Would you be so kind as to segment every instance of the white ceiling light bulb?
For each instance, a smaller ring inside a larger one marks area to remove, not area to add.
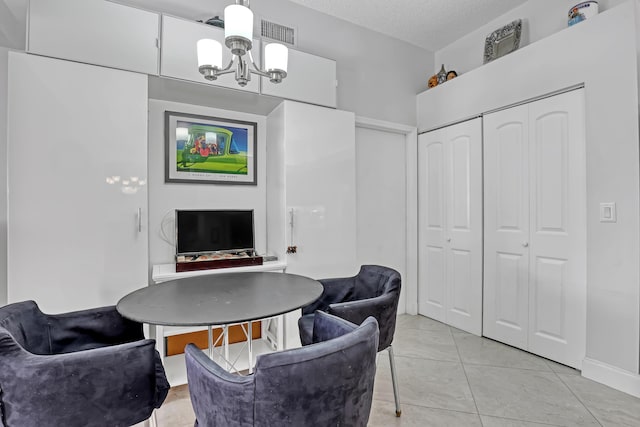
[[[222,66],[222,45],[218,41],[210,39],[202,39],[197,42],[197,48],[198,66],[201,67],[205,66],[216,67],[221,70]]]
[[[287,47],[282,44],[278,43],[271,43],[266,45],[264,50],[265,58],[265,68],[268,73],[275,70],[279,70],[287,72],[288,60],[288,51]]]
[[[253,13],[249,8],[239,4],[234,4],[226,7],[224,11],[225,31],[225,39],[231,37],[242,37],[248,40],[252,40],[253,36]]]

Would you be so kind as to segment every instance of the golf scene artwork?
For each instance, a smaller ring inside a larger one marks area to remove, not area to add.
[[[165,149],[166,167],[165,182],[172,182],[235,184],[257,185],[256,167],[257,161],[256,154],[257,126],[256,122],[250,122],[165,111]]]

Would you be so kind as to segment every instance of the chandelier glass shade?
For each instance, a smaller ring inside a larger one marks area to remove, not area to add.
[[[198,65],[200,73],[208,80],[216,80],[220,75],[235,73],[235,78],[240,86],[245,86],[251,79],[251,73],[269,78],[272,83],[280,83],[287,75],[288,53],[287,47],[279,43],[271,43],[266,45],[264,51],[264,59],[265,69],[260,69],[255,63],[251,54],[253,34],[253,12],[249,9],[247,0],[236,0],[236,4],[227,6],[224,11],[225,33],[225,44],[232,54],[232,58],[228,65],[223,68],[222,59],[222,44],[214,39],[202,39],[197,42]],[[245,54],[249,61],[251,67],[246,63]]]

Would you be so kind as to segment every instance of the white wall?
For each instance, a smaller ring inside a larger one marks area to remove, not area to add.
[[[520,48],[542,39],[563,29],[567,28],[568,12],[571,7],[579,2],[576,0],[530,0],[505,14],[493,20],[442,49],[435,52],[433,72],[437,72],[442,63],[447,70],[455,70],[460,74],[475,69],[483,64],[485,38],[495,30],[517,19],[523,18],[523,27]],[[601,12],[624,3],[626,0],[599,0],[599,11]],[[540,70],[540,75],[544,77],[544,70]]]
[[[149,251],[150,265],[175,262],[175,247],[163,240],[161,233],[161,224],[172,239],[175,231],[173,216],[174,209],[254,209],[256,251],[263,254],[266,249],[266,118],[262,116],[231,111],[151,99],[149,103],[149,153],[148,157],[149,207]],[[258,160],[257,171],[257,186],[208,184],[165,183],[165,160],[164,111],[175,111],[184,113],[257,122],[257,152]]]
[[[7,300],[7,117],[8,77],[8,50],[0,47],[0,306],[6,304]]]
[[[581,83],[585,85],[587,177],[587,293],[587,357],[633,373],[638,373],[640,340],[639,285],[639,210],[638,89],[636,51],[635,2],[629,2],[581,23],[483,66],[418,96],[419,129],[424,130]],[[600,202],[617,202],[618,223],[599,223],[599,206]]]

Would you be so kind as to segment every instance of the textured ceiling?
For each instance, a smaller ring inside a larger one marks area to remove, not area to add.
[[[289,0],[295,3],[308,7],[427,49],[433,51],[441,49],[464,35],[525,2],[527,0],[358,0]]]

